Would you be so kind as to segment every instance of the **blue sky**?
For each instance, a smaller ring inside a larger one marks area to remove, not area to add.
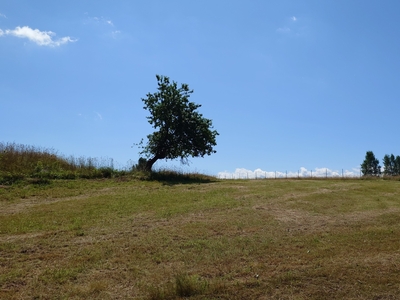
[[[384,154],[400,155],[400,144],[397,131],[400,109],[399,93],[400,73],[400,27],[397,22],[400,1],[337,0],[315,1],[255,0],[147,1],[24,1],[2,1],[0,11],[0,141],[19,143],[54,149],[67,156],[111,157],[120,167],[125,167],[129,160],[137,161],[139,149],[131,147],[152,132],[141,98],[157,90],[155,74],[165,75],[180,83],[187,83],[194,91],[190,99],[202,105],[199,111],[212,120],[214,127],[219,133],[215,155],[191,159],[190,167],[183,167],[177,162],[157,162],[157,167],[168,167],[229,177],[234,173],[275,172],[328,172],[357,174],[366,152],[372,150],[381,162]]]

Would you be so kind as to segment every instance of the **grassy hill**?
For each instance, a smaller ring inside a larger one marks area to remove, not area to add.
[[[103,178],[108,178],[118,175],[125,174],[126,172],[113,170],[113,159],[104,158],[100,159],[88,157],[67,157],[58,154],[55,150],[20,144],[12,143],[6,143],[0,142],[0,184],[4,184],[9,185],[21,181],[27,180],[34,181],[38,183],[46,183],[52,179]]]
[[[129,176],[110,179],[53,180],[45,185],[26,182],[0,187],[0,299],[186,299],[193,299],[400,299],[400,182],[385,180],[336,179],[318,180],[233,180],[226,181],[208,180],[132,180]]]

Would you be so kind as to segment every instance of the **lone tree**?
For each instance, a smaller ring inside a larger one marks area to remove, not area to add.
[[[372,151],[368,151],[367,150],[365,159],[361,165],[361,169],[363,176],[377,176],[381,174],[381,167],[379,164],[379,160],[375,158],[375,156],[373,152]]]
[[[156,75],[158,83],[157,93],[148,93],[146,98],[141,100],[145,103],[144,109],[150,111],[150,116],[147,117],[148,121],[156,131],[147,136],[147,144],[140,143],[142,150],[139,154],[144,154],[148,158],[145,169],[151,171],[153,164],[160,159],[173,159],[180,158],[182,163],[187,163],[188,156],[195,157],[202,157],[216,152],[213,148],[216,144],[217,131],[213,130],[212,121],[203,117],[197,110],[201,105],[189,101],[189,97],[193,92],[187,84],[181,84],[180,88],[176,82],[170,82],[169,77]]]

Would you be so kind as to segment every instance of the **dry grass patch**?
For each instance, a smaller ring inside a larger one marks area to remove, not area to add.
[[[0,299],[185,299],[355,299],[395,299],[400,297],[400,226],[399,207],[400,183],[396,181],[328,180],[281,180],[227,181],[187,184],[156,182],[105,180],[68,183],[56,182],[45,188],[35,190],[28,186],[26,197],[18,197],[24,192],[14,187],[7,189],[8,197],[0,202]]]

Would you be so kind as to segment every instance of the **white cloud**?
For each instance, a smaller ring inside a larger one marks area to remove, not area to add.
[[[103,119],[102,115],[98,112],[95,112],[95,113],[97,116],[99,120],[103,120]]]
[[[84,25],[89,25],[98,30],[102,30],[103,32],[103,36],[110,38],[117,39],[121,36],[121,31],[117,29],[112,20],[108,18],[102,16],[100,17],[86,17],[84,21]]]
[[[18,26],[13,30],[6,30],[4,31],[0,30],[0,36],[5,35],[9,35],[14,36],[20,38],[26,38],[38,45],[43,46],[56,47],[65,44],[69,42],[73,42],[77,41],[72,39],[68,36],[55,40],[52,39],[56,34],[50,31],[41,31],[37,29],[33,29],[27,26],[20,27]]]
[[[287,33],[291,31],[291,29],[287,27],[281,27],[283,28],[278,28],[277,31],[283,33]]]
[[[302,166],[297,172],[289,171],[267,171],[260,169],[255,169],[254,171],[243,168],[238,168],[233,172],[224,171],[217,174],[217,177],[223,179],[236,179],[277,178],[295,178],[328,177],[360,177],[360,170],[353,168],[352,171],[346,170],[341,170],[339,171],[326,168],[316,168],[313,170],[308,170]]]
[[[284,26],[278,28],[276,31],[283,34],[291,34],[289,35],[297,34],[298,30],[298,28],[297,24],[293,24],[298,21],[297,17],[293,16],[289,18],[286,18],[284,22]]]
[[[0,12],[0,17],[7,18],[6,15],[5,15],[1,13]]]
[[[116,39],[120,36],[121,32],[122,31],[117,30],[112,32],[111,31],[111,36],[115,39]]]
[[[87,20],[89,22],[85,22],[86,24],[89,23],[100,24],[104,24],[112,26],[114,26],[114,22],[113,24],[112,20],[106,18],[102,16],[100,17],[88,17]]]

